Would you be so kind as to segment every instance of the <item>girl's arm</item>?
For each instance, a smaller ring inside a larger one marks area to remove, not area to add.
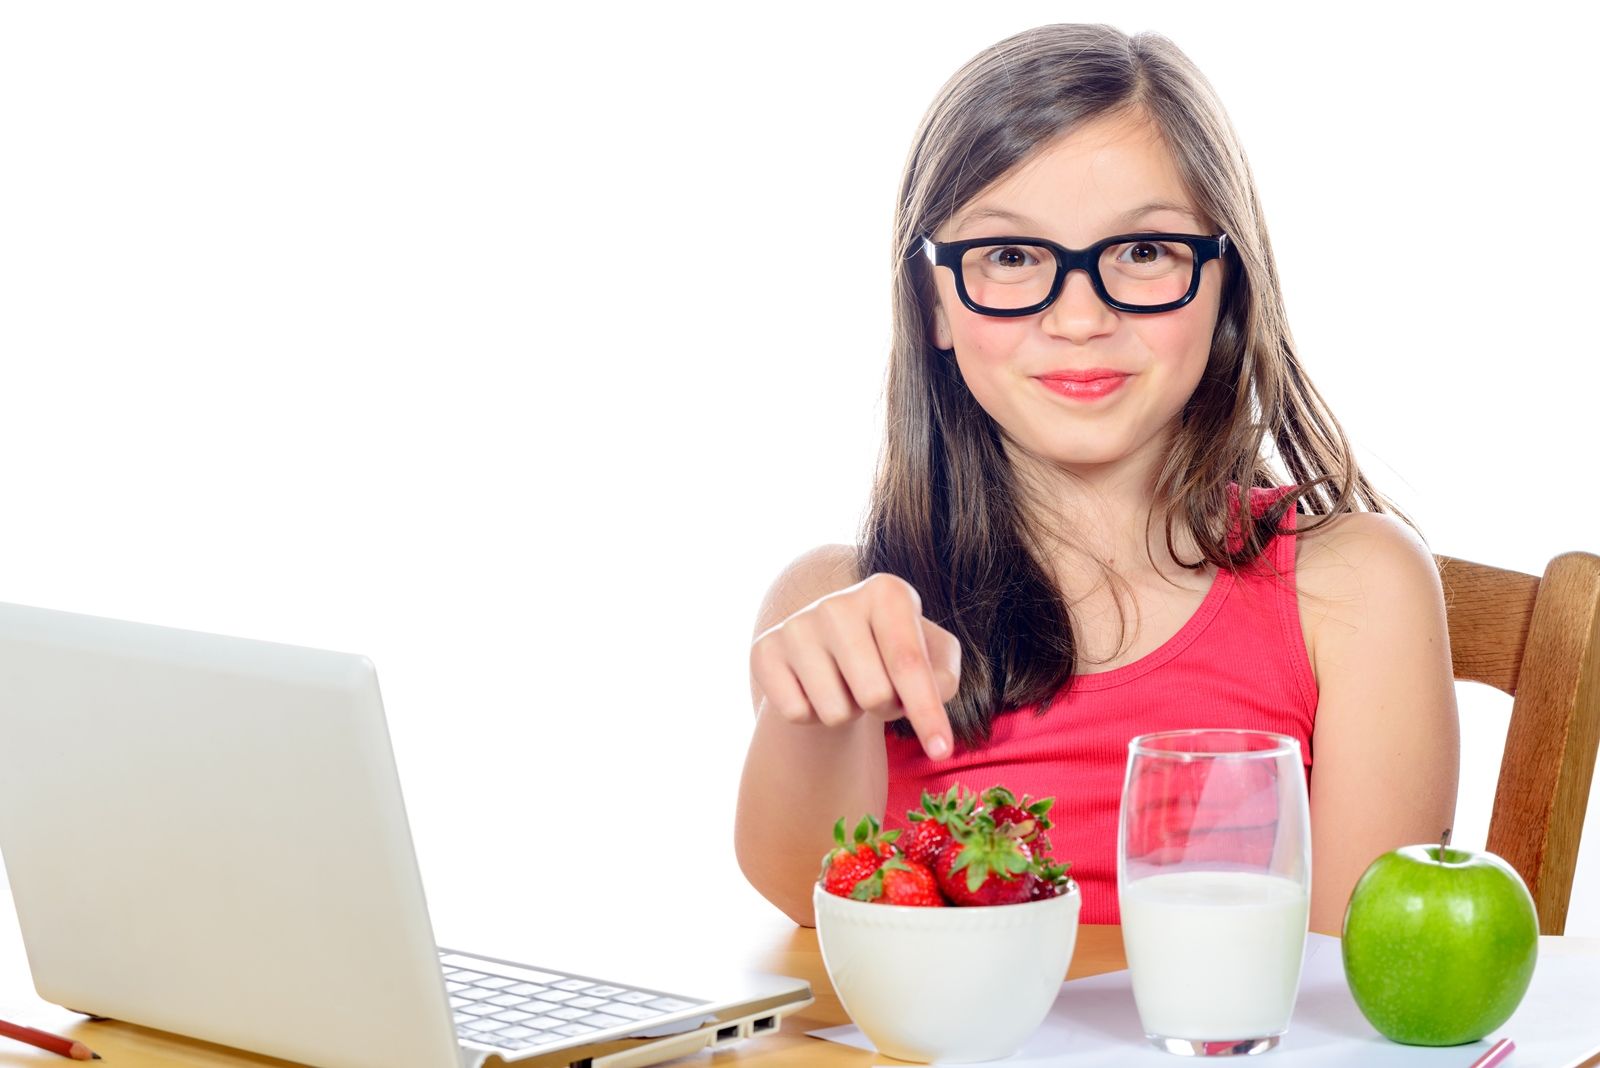
[[[861,816],[870,812],[882,822],[888,792],[883,719],[863,714],[844,726],[797,725],[768,710],[761,689],[751,680],[756,720],[740,783],[735,824],[735,850],[741,870],[759,892],[801,926],[814,926],[811,892],[826,852],[833,847],[832,826],[842,816],[852,829]],[[760,608],[754,632],[755,638],[820,598],[856,583],[852,550],[847,546],[825,546],[800,557],[777,578]]]
[[[1313,863],[1310,929],[1339,935],[1351,889],[1368,865],[1380,854],[1405,844],[1436,842],[1453,823],[1459,765],[1459,734],[1445,608],[1436,562],[1416,533],[1389,514],[1351,513],[1300,539],[1296,566],[1302,623],[1320,695],[1312,742],[1310,793]]]

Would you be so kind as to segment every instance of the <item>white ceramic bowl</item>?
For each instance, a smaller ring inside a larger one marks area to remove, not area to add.
[[[1076,883],[1066,894],[1018,905],[975,907],[911,907],[862,902],[830,894],[818,883],[813,894],[817,934],[827,973],[850,1018],[883,1054],[905,1060],[966,1062],[1000,1059],[1017,1051],[1045,1019],[1061,987],[1075,946],[1081,899]]]

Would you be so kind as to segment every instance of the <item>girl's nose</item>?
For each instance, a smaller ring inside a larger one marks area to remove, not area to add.
[[[1100,299],[1087,272],[1079,268],[1068,272],[1056,300],[1042,312],[1041,326],[1052,334],[1079,340],[1104,332],[1115,322],[1115,312]]]

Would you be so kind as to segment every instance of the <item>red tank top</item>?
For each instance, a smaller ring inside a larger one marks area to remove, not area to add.
[[[1298,738],[1309,775],[1317,689],[1301,630],[1295,586],[1294,510],[1290,510],[1260,558],[1236,574],[1220,569],[1196,613],[1162,646],[1138,660],[1105,672],[1078,675],[1042,717],[1034,704],[1003,712],[994,719],[990,741],[936,764],[927,760],[917,739],[886,732],[888,783],[885,827],[904,827],[907,810],[919,808],[922,790],[940,794],[956,783],[978,792],[998,783],[1035,798],[1053,797],[1050,837],[1055,859],[1068,862],[1083,895],[1081,921],[1093,924],[1120,923],[1116,883],[1116,850],[1120,797],[1131,738],[1144,733],[1195,728],[1258,729]],[[1282,491],[1254,489],[1250,501],[1257,514]]]

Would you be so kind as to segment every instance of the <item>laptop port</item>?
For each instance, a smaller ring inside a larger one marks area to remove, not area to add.
[[[731,1025],[717,1029],[715,1041],[719,1043],[725,1042],[739,1038],[739,1030],[738,1025]]]
[[[753,1026],[753,1033],[761,1033],[774,1030],[777,1026],[775,1017],[769,1017],[755,1019]]]

